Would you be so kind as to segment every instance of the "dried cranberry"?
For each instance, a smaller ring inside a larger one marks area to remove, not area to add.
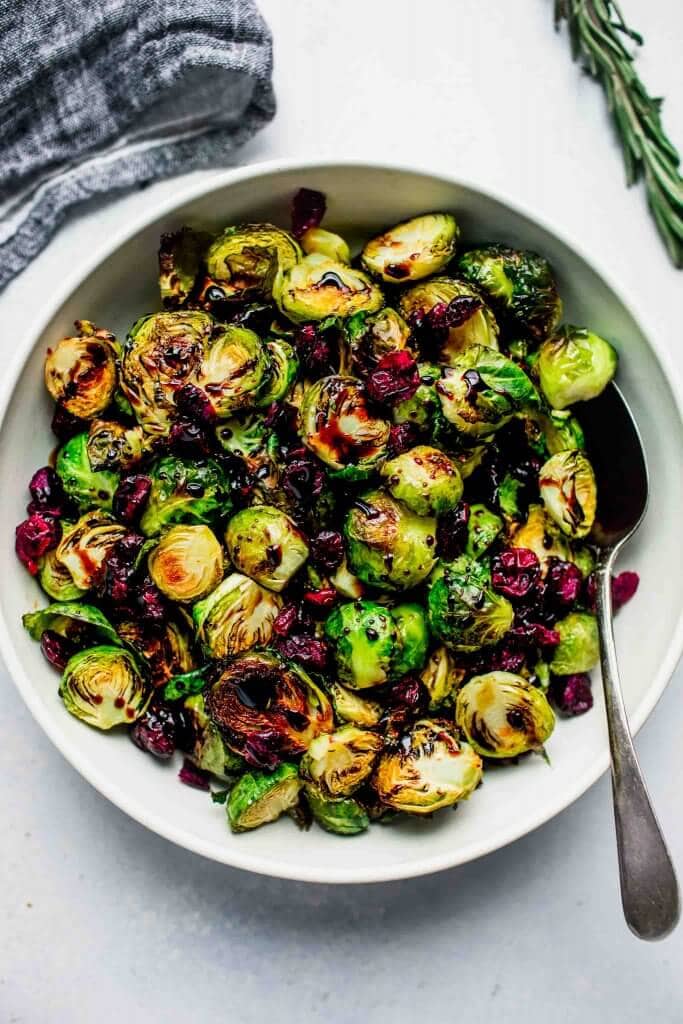
[[[468,503],[460,502],[456,507],[439,518],[436,531],[437,549],[439,556],[447,561],[451,561],[461,555],[466,545],[468,533],[467,529],[470,510]]]
[[[583,575],[575,564],[556,558],[552,558],[546,576],[546,591],[548,599],[563,608],[573,605],[579,598],[583,584]]]
[[[419,437],[419,429],[412,423],[407,422],[391,426],[388,444],[388,456],[394,457],[413,447],[418,443]]]
[[[291,635],[277,640],[275,645],[282,656],[293,661],[297,662],[306,667],[316,671],[322,671],[326,668],[328,661],[328,648],[326,643],[311,636]]]
[[[450,328],[456,328],[468,321],[483,305],[482,300],[474,296],[455,296],[448,304],[443,311],[436,315],[436,307],[432,309],[428,317],[430,321],[434,320],[434,326],[444,326]]]
[[[413,710],[417,714],[427,710],[429,702],[429,692],[422,682],[414,676],[408,675],[394,683],[383,693],[387,702],[391,705],[405,706]]]
[[[140,610],[143,620],[150,624],[157,625],[163,624],[168,619],[168,611],[165,600],[149,575],[146,575],[142,581],[137,592],[137,604]]]
[[[414,396],[420,385],[420,378],[417,363],[407,350],[391,351],[380,359],[377,366],[367,378],[366,386],[368,394],[373,401],[384,404],[395,405]]]
[[[536,587],[540,579],[541,568],[539,560],[533,551],[523,548],[509,548],[494,556],[491,563],[492,574],[491,578],[493,588],[508,597],[514,599],[520,598],[525,596]]]
[[[197,767],[187,758],[183,761],[183,765],[178,774],[179,780],[186,785],[200,790],[207,791],[210,789],[209,780],[211,775]]]
[[[121,604],[130,600],[132,581],[135,573],[140,550],[144,542],[144,538],[140,535],[131,533],[124,537],[115,544],[110,555],[106,561],[103,575],[98,587],[98,591],[100,596],[111,601],[115,604]]]
[[[337,592],[333,587],[323,588],[317,590],[307,591],[303,594],[303,600],[314,609],[324,611],[328,610],[334,605],[338,597]]]
[[[554,677],[549,692],[551,699],[556,706],[564,715],[573,717],[583,714],[591,709],[594,702],[591,687],[590,677],[584,673]]]
[[[64,492],[61,480],[53,468],[49,466],[45,466],[35,472],[29,483],[29,490],[32,499],[27,510],[29,514],[40,511],[56,517],[62,516],[68,504],[68,500]]]
[[[555,646],[560,643],[560,635],[558,631],[553,629],[541,622],[535,621],[530,621],[525,618],[523,621],[519,621],[509,632],[509,636],[521,642],[535,644],[539,646]]]
[[[329,337],[312,324],[306,324],[297,330],[294,337],[294,343],[301,365],[309,377],[317,377],[326,375],[334,372],[334,359],[333,348]]]
[[[342,535],[337,530],[322,530],[310,540],[311,559],[314,565],[326,572],[333,572],[342,562],[344,555],[344,547]]]
[[[166,760],[172,756],[176,748],[176,724],[173,711],[163,704],[156,704],[149,707],[132,726],[130,732],[131,739],[136,746],[158,758]]]
[[[617,611],[633,597],[638,589],[639,581],[639,576],[636,572],[630,571],[625,571],[612,578],[611,583],[611,591],[613,610]]]
[[[41,637],[40,644],[41,650],[45,658],[55,667],[61,671],[66,665],[72,655],[76,653],[77,647],[71,640],[52,630],[44,630]]]
[[[42,512],[35,512],[15,528],[15,549],[18,557],[32,575],[36,575],[39,569],[39,559],[50,550],[58,545],[61,535],[61,527],[58,520],[52,516]]]
[[[244,739],[241,753],[247,763],[255,767],[273,771],[282,761],[282,735],[275,729],[264,728],[258,733]]]
[[[211,450],[211,445],[203,424],[182,415],[172,424],[169,434],[168,442],[171,449],[178,454],[188,456],[207,456]]]
[[[52,418],[51,427],[52,431],[60,442],[64,443],[77,434],[87,429],[87,423],[83,420],[74,416],[66,410],[62,404],[58,403]]]
[[[150,477],[140,474],[124,477],[120,480],[113,499],[113,511],[115,516],[127,524],[135,524],[139,519],[150,494],[152,483]]]
[[[296,605],[292,603],[285,606],[278,614],[273,623],[273,631],[277,637],[286,637],[292,630],[298,621],[298,609]]]
[[[282,474],[282,486],[286,493],[297,502],[308,503],[319,496],[323,488],[325,480],[325,474],[321,467],[304,448],[289,452],[286,464]]]
[[[491,650],[487,670],[494,671],[505,671],[517,673],[521,670],[525,663],[526,659],[526,655],[524,651],[519,648],[507,643],[502,643]]]
[[[189,383],[184,385],[175,393],[174,400],[176,407],[182,415],[188,419],[205,426],[210,426],[215,422],[216,413],[208,397],[203,390],[195,385]]]
[[[299,239],[309,228],[318,227],[322,221],[326,211],[326,198],[324,193],[306,188],[300,188],[293,198],[291,205],[291,214],[292,234]]]

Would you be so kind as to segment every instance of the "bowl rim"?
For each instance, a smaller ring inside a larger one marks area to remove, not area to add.
[[[471,842],[451,853],[416,857],[391,865],[347,869],[339,867],[308,868],[250,853],[247,845],[239,849],[219,847],[167,822],[141,805],[108,777],[54,726],[47,710],[34,694],[31,682],[12,640],[12,628],[0,608],[0,651],[13,681],[34,718],[59,751],[81,776],[117,807],[139,823],[181,847],[226,865],[273,877],[307,882],[345,884],[383,882],[422,876],[464,864],[503,847],[540,827],[572,804],[602,776],[610,764],[607,748],[548,808],[494,833],[494,838]],[[584,248],[544,216],[537,215],[516,199],[501,190],[481,185],[441,169],[417,164],[365,159],[300,157],[268,160],[218,171],[208,179],[190,183],[172,195],[158,200],[129,220],[72,269],[43,310],[27,324],[0,384],[0,434],[3,430],[15,385],[36,342],[66,300],[111,254],[155,220],[207,194],[248,179],[289,172],[307,173],[337,168],[347,172],[366,169],[431,178],[450,186],[460,187],[498,203],[540,227],[578,255],[613,292],[640,329],[666,377],[683,428],[683,388],[670,353],[632,301],[624,298],[624,289]],[[666,687],[683,652],[683,605],[661,666],[630,720],[632,734],[636,734],[650,715]]]

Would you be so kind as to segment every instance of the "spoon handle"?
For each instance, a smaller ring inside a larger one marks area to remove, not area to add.
[[[679,893],[674,867],[658,822],[654,813],[638,762],[631,736],[620,686],[615,643],[612,625],[611,572],[614,558],[613,554],[597,568],[597,615],[600,637],[602,673],[611,755],[613,797],[623,912],[629,927],[637,937],[649,940],[664,938],[675,926],[680,915]]]

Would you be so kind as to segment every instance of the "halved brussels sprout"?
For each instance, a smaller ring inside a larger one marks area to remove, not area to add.
[[[198,640],[206,654],[211,658],[220,659],[237,655],[253,647],[266,647],[271,640],[273,624],[282,607],[282,599],[270,590],[266,589],[250,578],[239,573],[231,573],[206,597],[193,607],[193,618]]]
[[[143,713],[149,700],[150,692],[131,655],[121,647],[103,645],[78,652],[72,656],[65,667],[58,692],[70,714],[101,730],[108,730],[118,725],[131,724]]]
[[[394,498],[401,501],[415,514],[425,516],[439,516],[456,506],[463,494],[463,482],[456,464],[450,457],[437,448],[421,444],[384,463],[381,472],[387,488]]]
[[[92,468],[88,455],[88,433],[80,433],[68,440],[60,450],[57,457],[55,469],[62,482],[64,490],[82,512],[96,507],[111,510],[113,497],[119,481],[118,474],[106,471],[96,471]]]
[[[311,227],[304,232],[300,239],[301,247],[306,254],[319,253],[339,263],[350,265],[351,259],[349,247],[341,236],[328,230],[318,227]]]
[[[562,410],[578,401],[584,401],[597,397],[614,377],[618,363],[618,356],[611,344],[594,332],[566,324],[540,346],[537,366],[541,388],[550,405],[557,410]]]
[[[340,317],[349,317],[363,310],[370,313],[378,311],[384,304],[382,291],[362,272],[319,253],[312,253],[277,277],[274,287],[273,295],[282,314],[295,323],[323,320],[331,316]]]
[[[390,749],[381,755],[374,779],[374,786],[381,801],[396,810],[414,814],[428,814],[469,797],[479,784],[482,777],[482,760],[470,745],[458,739],[449,723],[439,720],[422,719],[417,721],[394,749]]]
[[[229,522],[225,536],[229,555],[236,569],[255,580],[270,590],[280,592],[308,558],[309,550],[304,536],[290,517],[278,508],[266,505],[259,505],[239,511]]]
[[[264,452],[270,431],[266,425],[263,413],[250,411],[240,413],[219,423],[216,428],[216,437],[222,448],[246,460],[256,457]]]
[[[361,697],[352,690],[348,689],[337,682],[327,680],[326,685],[326,690],[332,702],[336,717],[342,721],[366,728],[372,728],[378,724],[382,715],[382,709],[381,705]]]
[[[97,419],[91,422],[88,433],[86,447],[89,464],[93,471],[109,470],[117,472],[128,469],[143,456],[143,432],[141,427],[126,427],[116,422]]]
[[[446,213],[434,213],[420,216],[398,224],[367,242],[361,253],[361,262],[365,269],[382,280],[393,284],[419,280],[436,273],[444,268],[454,256],[459,230],[454,217]]]
[[[501,353],[485,346],[473,345],[462,353],[452,365],[444,370],[442,379],[436,385],[444,416],[461,434],[474,439],[490,437],[517,412],[527,407],[538,404],[538,395],[532,382],[520,367]]]
[[[194,289],[204,253],[213,237],[208,232],[200,231],[184,225],[179,230],[161,236],[158,255],[160,292],[163,306],[167,309],[173,309],[184,304]]]
[[[380,735],[353,725],[346,725],[332,733],[321,734],[312,741],[302,759],[299,771],[302,778],[313,785],[323,796],[330,797],[349,796],[362,785],[372,772],[378,755],[384,746]]]
[[[117,625],[118,635],[124,643],[135,650],[144,658],[149,671],[150,681],[154,689],[163,686],[174,676],[187,673],[195,669],[195,662],[192,655],[190,638],[184,628],[176,621],[170,619],[163,624],[163,628],[151,631],[139,621],[125,620]]]
[[[272,822],[297,805],[302,784],[295,764],[283,763],[270,772],[248,772],[241,777],[232,789],[227,801],[227,815],[231,830],[237,833],[247,831]]]
[[[339,566],[331,576],[329,582],[340,595],[353,600],[362,597],[365,589],[362,581],[349,570],[345,555]]]
[[[421,670],[425,662],[429,645],[429,630],[425,611],[421,605],[416,603],[407,603],[391,608],[391,613],[396,629],[396,648],[392,664],[391,673],[393,678],[400,678],[409,673]]]
[[[443,425],[444,419],[436,386],[437,382],[441,380],[441,371],[439,367],[428,363],[419,363],[418,368],[420,379],[420,385],[412,398],[403,400],[394,406],[392,411],[394,424],[411,423],[422,433],[430,437],[435,437]]]
[[[549,517],[541,505],[530,505],[525,522],[518,526],[513,527],[509,542],[510,546],[518,548],[525,548],[534,552],[539,560],[544,576],[551,560],[557,558],[566,561],[572,560],[571,550],[568,541]]]
[[[455,693],[465,676],[465,670],[457,667],[451,654],[445,645],[441,645],[432,652],[419,678],[428,691],[430,698],[429,710],[434,711],[453,700]]]
[[[550,265],[542,256],[527,250],[518,250],[502,245],[492,245],[470,250],[462,255],[458,262],[458,271],[465,280],[479,288],[491,301],[495,308],[504,313],[536,342],[542,341],[554,330],[561,317],[562,305]]]
[[[418,284],[402,293],[399,302],[399,307],[404,316],[423,318],[438,306],[449,306],[449,318],[454,324],[448,326],[444,340],[439,347],[439,361],[448,365],[457,359],[462,352],[474,344],[482,345],[498,349],[499,328],[494,315],[475,288],[468,284],[445,276],[439,276]]]
[[[373,314],[361,312],[350,318],[344,324],[342,351],[342,368],[340,372],[363,376],[370,372],[384,356],[392,352],[406,350],[411,332],[403,318],[392,308],[385,307]]]
[[[285,756],[303,754],[317,734],[333,730],[333,710],[328,698],[301,667],[284,661],[274,653],[254,652],[239,656],[230,662],[206,694],[206,707],[211,718],[232,750],[242,755],[251,765],[273,769]]]
[[[355,690],[380,685],[390,678],[392,662],[397,646],[397,626],[390,610],[372,601],[359,600],[354,602],[341,605],[332,612],[326,621],[325,632],[332,645],[338,674],[341,681]]]
[[[61,339],[54,349],[48,349],[44,370],[46,387],[52,398],[59,402],[71,414],[85,420],[92,418],[102,412],[111,402],[118,384],[116,340],[110,332],[96,328],[88,321],[75,321],[79,336]]]
[[[268,382],[269,359],[266,349],[258,336],[248,328],[231,324],[215,330],[207,343],[203,359],[197,374],[196,383],[204,392],[216,414],[220,418],[227,418],[240,409],[252,407],[257,404],[260,388]]]
[[[215,588],[223,576],[223,552],[220,544],[211,530],[205,525],[183,525],[173,526],[152,550],[148,558],[149,574],[160,591],[172,600],[182,603],[196,601]]]
[[[265,345],[268,363],[266,372],[255,404],[259,407],[266,407],[277,401],[281,401],[287,394],[297,374],[299,365],[297,356],[292,346],[286,340],[277,338],[267,341]]]
[[[186,753],[191,761],[201,770],[210,772],[223,781],[234,781],[235,776],[244,772],[247,766],[245,761],[226,745],[219,731],[210,719],[205,707],[204,695],[200,693],[189,697],[183,703],[183,713],[188,726],[191,739],[190,748]]]
[[[83,638],[84,634],[89,638],[93,636],[111,646],[120,646],[122,641],[116,630],[102,612],[95,606],[79,602],[62,602],[53,603],[39,611],[25,614],[22,618],[22,623],[33,640],[40,641],[44,631],[48,629],[66,637],[78,637]]]
[[[206,267],[209,280],[205,285],[204,292],[209,288],[222,300],[240,300],[247,301],[269,294],[277,275],[295,266],[303,256],[297,241],[289,234],[270,223],[241,225],[227,228],[213,241],[206,253]]]
[[[312,786],[306,786],[305,791],[306,799],[314,819],[323,829],[336,835],[354,835],[364,831],[369,827],[370,819],[366,810],[357,800],[350,798],[332,798],[324,796]]]
[[[474,503],[470,507],[467,525],[467,539],[464,553],[472,559],[479,559],[493,543],[502,531],[504,524],[502,518],[491,511],[484,504]]]
[[[596,616],[586,612],[572,612],[555,624],[555,628],[560,635],[560,643],[555,647],[550,664],[550,670],[557,675],[569,675],[591,671],[598,664],[600,650]]]
[[[300,432],[304,444],[342,479],[361,480],[367,477],[385,452],[390,432],[390,424],[370,411],[366,392],[361,382],[351,377],[333,375],[321,379],[306,390],[300,412]]]
[[[364,582],[383,590],[405,590],[417,585],[429,575],[436,561],[435,543],[436,523],[435,518],[418,516],[388,494],[380,490],[373,490],[355,500],[347,515],[344,528],[346,538],[349,565],[355,574]]]
[[[121,363],[121,388],[132,407],[137,420],[145,432],[153,436],[166,436],[176,412],[174,401],[175,394],[183,385],[195,382],[207,345],[216,325],[211,316],[201,311],[174,311],[147,315],[135,322],[128,335]]]
[[[128,532],[125,526],[119,523],[104,511],[96,510],[82,515],[70,530],[64,534],[55,551],[56,560],[65,566],[77,587],[84,591],[88,590],[98,582],[104,571],[105,565],[115,546]]]
[[[555,722],[554,714],[542,690],[530,684],[521,676],[508,672],[496,671],[473,677],[459,690],[456,701],[456,723],[462,729],[473,748],[483,756],[491,758],[509,758],[518,756],[528,751],[540,749],[552,733]]]
[[[491,589],[488,567],[464,555],[452,562],[440,564],[432,579],[427,599],[430,628],[452,651],[473,652],[498,642],[513,625],[513,608],[509,601]]]
[[[231,512],[230,483],[221,465],[213,459],[191,460],[169,455],[156,460],[149,472],[152,483],[150,494],[140,522],[141,531],[146,536],[154,536],[169,526],[182,522],[212,525]]]
[[[583,452],[577,450],[561,451],[553,456],[541,467],[539,478],[540,493],[547,511],[564,533],[573,538],[581,538],[588,535],[593,525],[597,506],[597,487],[594,473],[590,462]]]
[[[44,555],[39,571],[38,578],[43,590],[56,601],[77,601],[87,592],[76,585],[67,567],[57,557],[55,548]],[[66,534],[69,528],[63,523],[63,530]]]

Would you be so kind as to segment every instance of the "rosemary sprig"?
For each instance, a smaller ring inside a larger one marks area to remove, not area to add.
[[[644,39],[627,25],[616,0],[555,0],[555,23],[557,28],[563,19],[567,21],[573,57],[582,61],[587,71],[602,84],[619,138],[625,164],[627,183],[629,187],[644,176],[649,207],[672,260],[679,269],[683,266],[683,182],[679,170],[679,154],[665,132],[660,119],[661,99],[650,96],[635,70],[633,54],[625,47],[625,38],[641,46]]]

